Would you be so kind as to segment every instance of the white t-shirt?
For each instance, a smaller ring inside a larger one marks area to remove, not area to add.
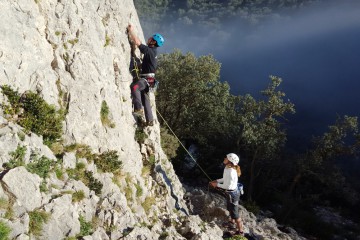
[[[234,190],[237,188],[238,178],[237,171],[233,168],[229,168],[225,167],[223,174],[223,178],[221,179],[217,179],[217,186],[224,189],[229,190]]]

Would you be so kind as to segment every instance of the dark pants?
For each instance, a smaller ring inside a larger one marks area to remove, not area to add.
[[[147,122],[153,121],[153,116],[151,108],[149,92],[149,88],[145,79],[141,78],[139,80],[134,82],[130,85],[131,91],[132,100],[134,107],[134,111],[141,109],[144,105],[144,109],[145,117]]]

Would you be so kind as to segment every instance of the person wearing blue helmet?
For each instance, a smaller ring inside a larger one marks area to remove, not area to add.
[[[144,108],[146,123],[149,127],[154,125],[154,120],[149,99],[149,88],[155,81],[155,74],[157,66],[157,47],[161,47],[164,43],[164,39],[161,35],[157,33],[155,34],[147,40],[147,45],[143,44],[140,40],[137,35],[134,34],[133,27],[132,25],[128,25],[127,29],[129,36],[130,41],[137,47],[138,47],[143,56],[141,67],[140,79],[135,78],[133,82],[130,86],[131,90],[132,99],[134,107],[134,115],[142,115],[143,109]]]

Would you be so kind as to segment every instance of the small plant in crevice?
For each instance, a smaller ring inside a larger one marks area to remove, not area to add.
[[[151,208],[156,202],[155,198],[150,196],[148,196],[148,198],[147,196],[142,204],[142,208],[143,207],[147,215],[148,215]]]
[[[25,139],[26,134],[22,132],[18,132],[17,134],[20,140],[20,141],[24,141]]]
[[[104,47],[108,47],[106,46],[110,45],[111,41],[111,39],[106,33],[105,38],[105,42]]]
[[[139,144],[143,144],[144,143],[147,136],[145,132],[144,133],[144,129],[140,128],[137,128],[135,131],[135,139]]]
[[[48,177],[50,172],[54,169],[56,162],[47,158],[46,156],[41,156],[39,159],[36,155],[32,155],[32,160],[28,165],[27,163],[26,168],[29,172],[34,173],[38,175],[42,178],[44,178],[44,179]]]
[[[150,175],[152,169],[151,166],[144,165],[142,169],[141,175],[142,177],[146,177]]]
[[[73,193],[72,194],[72,202],[79,202],[85,198],[85,194],[83,190],[79,190],[81,191],[77,191]]]
[[[137,183],[135,184],[136,192],[136,197],[141,197],[143,193],[143,190],[139,183]]]
[[[21,126],[24,127],[27,132],[33,132],[37,134],[42,135],[45,143],[49,146],[54,142],[60,139],[62,135],[62,123],[64,116],[62,109],[56,110],[54,106],[50,105],[37,94],[30,91],[25,92],[20,96],[18,92],[11,89],[11,87],[6,85],[2,85],[1,88],[3,94],[7,96],[10,106],[2,104],[7,114],[14,115],[18,115],[15,121]]]
[[[90,160],[91,160],[93,154],[92,154],[90,146],[83,144],[70,144],[72,145],[65,146],[64,149],[65,152],[75,152],[76,159],[77,158],[84,158]]]
[[[62,167],[57,164],[55,167],[55,169],[54,169],[56,177],[60,180],[64,180],[64,172],[62,168]]]
[[[94,177],[92,172],[90,171],[86,171],[84,172],[85,180],[86,181],[82,181],[89,187],[89,189],[94,191],[96,193],[94,194],[100,195],[102,190],[103,185],[100,181],[95,178]]]
[[[155,155],[151,154],[153,155],[150,155],[148,159],[148,163],[150,166],[154,166],[155,165],[155,161],[156,161]]]
[[[115,174],[119,174],[122,168],[122,162],[123,161],[119,160],[119,155],[117,151],[113,150],[109,150],[99,154],[93,153],[91,151],[90,147],[86,145],[78,144],[72,144],[74,145],[65,146],[64,150],[67,152],[71,151],[69,152],[75,151],[75,154],[77,158],[84,158],[88,160],[86,161],[93,162],[94,162],[98,168],[100,170],[104,172],[111,172]]]
[[[133,191],[130,184],[132,183],[131,177],[128,173],[125,178],[126,184],[127,184],[124,190],[125,192],[125,196],[127,200],[127,201],[132,202],[133,198]]]
[[[68,44],[69,43],[73,46],[77,43],[78,43],[79,40],[76,38],[74,39],[68,40]]]
[[[56,84],[58,92],[58,103],[61,107],[63,110],[64,117],[68,112],[70,98],[69,100],[69,93],[65,92],[62,88],[60,78],[58,78],[56,82]],[[65,57],[64,59],[67,63],[69,59],[65,60]],[[66,53],[68,58],[69,58],[68,54]]]
[[[159,237],[159,240],[163,240],[167,238],[169,235],[169,233],[165,231],[166,232],[162,232]]]
[[[1,199],[0,197],[0,209],[6,210],[2,217],[9,220],[13,220],[14,215],[14,211],[12,207],[12,206],[15,201],[15,199],[7,199],[2,197]]]
[[[92,234],[93,233],[92,224],[91,222],[87,222],[85,218],[81,215],[79,216],[80,228],[80,233],[76,235],[78,239],[84,236],[87,236]]]
[[[115,128],[115,123],[112,122],[110,118],[110,110],[105,100],[103,100],[101,106],[100,115],[101,121],[104,126],[109,126],[111,128]]]
[[[144,177],[149,175],[153,169],[155,164],[156,158],[155,160],[155,155],[150,155],[144,162],[143,164],[142,175]]]
[[[67,237],[63,239],[65,240],[77,240],[77,238],[73,236],[71,237]]]
[[[100,154],[93,154],[92,159],[99,169],[104,172],[108,172],[117,173],[121,170],[122,166],[122,162],[119,158],[118,152],[114,150],[110,151],[107,151]]]
[[[50,217],[50,214],[42,210],[36,210],[29,212],[29,232],[36,236],[40,236],[42,231],[43,225],[45,222],[46,224]]]
[[[9,161],[9,162],[3,164],[3,167],[7,169],[11,169],[20,166],[24,166],[25,164],[24,159],[27,149],[25,146],[18,145],[17,149],[14,151],[9,153],[9,154],[11,157]]]
[[[9,202],[6,198],[2,197],[0,199],[0,209],[7,209],[9,205]]]
[[[95,178],[94,177],[92,172],[90,171],[86,171],[85,168],[85,164],[83,163],[77,163],[76,168],[74,169],[67,169],[66,171],[68,174],[69,178],[82,181],[89,189],[94,191],[96,193],[94,194],[100,195],[102,190],[103,185],[100,181]]]
[[[9,239],[9,236],[12,230],[3,220],[0,220],[0,239],[3,240]]]
[[[40,188],[40,192],[44,192],[44,193],[48,192],[47,182],[44,180],[40,183],[39,190]]]

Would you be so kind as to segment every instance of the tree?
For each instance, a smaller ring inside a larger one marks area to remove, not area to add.
[[[286,132],[284,128],[281,127],[286,114],[295,112],[294,104],[289,101],[284,101],[285,93],[277,89],[282,81],[282,79],[274,76],[270,76],[271,84],[261,93],[266,99],[257,101],[252,96],[248,95],[241,97],[238,114],[240,129],[238,142],[240,151],[245,152],[245,156],[250,161],[249,172],[249,180],[247,194],[247,198],[251,201],[253,196],[254,186],[256,178],[261,174],[261,166],[265,165],[267,161],[274,159],[278,155],[280,150],[284,145],[286,141]]]
[[[166,116],[166,120],[177,135],[183,139],[192,139],[204,144],[208,143],[209,139],[213,139],[217,136],[226,134],[229,130],[230,117],[234,115],[234,101],[236,97],[230,94],[230,89],[228,83],[219,81],[220,68],[220,64],[210,55],[197,58],[191,52],[184,55],[178,50],[172,53],[161,55],[159,59],[159,67],[157,73],[157,77],[160,81],[160,86],[157,93],[157,108],[162,115]]]
[[[358,132],[358,124],[357,117],[346,116],[337,119],[334,125],[329,126],[329,131],[325,133],[320,137],[314,138],[314,148],[309,150],[306,155],[301,158],[299,157],[297,170],[289,190],[289,194],[296,196],[301,193],[302,197],[314,194],[318,196],[322,194],[331,194],[336,193],[346,197],[347,193],[342,190],[349,188],[344,187],[346,183],[344,178],[336,163],[340,160],[344,161],[348,157],[358,156],[360,148],[360,136]],[[308,180],[311,179],[313,187],[309,188]],[[293,191],[297,189],[298,194]],[[317,187],[314,186],[316,182]]]

